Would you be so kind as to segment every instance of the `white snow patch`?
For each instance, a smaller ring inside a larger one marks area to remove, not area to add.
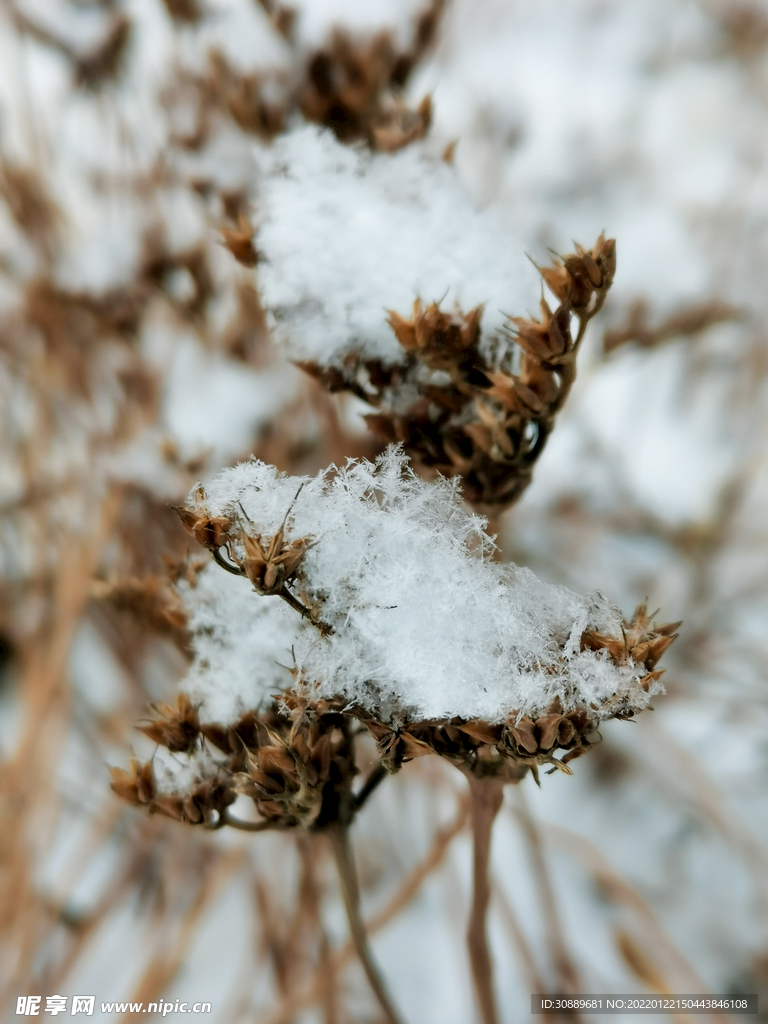
[[[308,539],[298,589],[334,631],[325,636],[297,619],[294,640],[286,620],[285,647],[294,644],[296,664],[308,692],[314,697],[341,697],[387,719],[464,717],[501,721],[513,712],[537,713],[558,696],[566,709],[600,703],[617,695],[640,709],[649,699],[637,682],[646,672],[642,666],[617,667],[602,655],[579,651],[578,639],[585,627],[620,636],[620,614],[599,594],[582,597],[564,588],[541,583],[529,570],[491,560],[491,543],[483,532],[484,519],[463,511],[456,482],[418,480],[400,449],[391,448],[375,463],[351,461],[334,475],[322,473],[313,479],[283,476],[273,467],[255,461],[224,471],[207,486],[206,508],[212,515],[228,515],[268,540],[285,521],[285,542]],[[194,673],[200,693],[216,692],[218,674],[243,676],[260,656],[256,630],[276,630],[270,617],[258,621],[248,607],[278,600],[247,594],[247,583],[221,572],[215,601],[206,597],[208,587],[188,594],[190,603],[206,599],[211,632],[222,645],[220,663],[241,666]],[[243,625],[232,625],[235,615],[243,615]]]
[[[497,213],[477,210],[452,168],[415,144],[394,155],[356,151],[340,144],[331,133],[308,126],[284,136],[260,153],[263,172],[259,208],[263,213],[256,244],[266,257],[258,272],[262,299],[274,322],[275,334],[295,358],[315,360],[322,365],[334,364],[351,351],[390,363],[402,360],[402,351],[386,319],[388,309],[407,315],[417,297],[427,302],[442,301],[447,309],[457,303],[464,311],[485,303],[483,326],[485,335],[505,324],[504,311],[522,314],[533,308],[542,288],[536,270],[526,258],[526,243],[506,226]]]

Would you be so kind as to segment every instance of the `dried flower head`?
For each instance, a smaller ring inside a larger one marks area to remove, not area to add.
[[[140,731],[157,743],[176,753],[190,751],[195,747],[201,734],[201,728],[197,710],[186,693],[178,693],[174,706],[161,703],[151,705],[151,710],[157,717],[144,724],[139,726]]]
[[[616,243],[601,235],[590,250],[577,245],[574,253],[557,258],[553,267],[536,268],[557,301],[552,307],[542,299],[540,319],[516,317],[496,320],[496,309],[527,301],[535,282],[520,241],[471,205],[450,168],[411,149],[391,157],[353,154],[305,129],[283,139],[264,180],[264,213],[258,241],[267,258],[260,279],[263,307],[273,316],[278,337],[287,343],[299,365],[331,392],[348,391],[373,408],[366,422],[383,440],[400,443],[425,476],[459,476],[466,500],[476,507],[497,511],[515,502],[525,489],[575,378],[575,360],[589,320],[601,309],[615,273]],[[409,317],[400,312],[403,296],[454,293],[454,309],[416,299]],[[317,247],[332,245],[333,258],[317,268]],[[303,211],[301,236],[294,230],[297,206]],[[313,168],[312,180],[293,165],[303,162]],[[467,313],[458,300],[462,297],[475,298]],[[389,335],[379,310],[388,308]],[[490,330],[481,331],[481,319],[490,320]]]
[[[541,299],[541,321],[512,317],[510,337],[520,351],[516,368],[509,352],[494,365],[480,345],[481,306],[465,314],[443,312],[435,302],[425,308],[417,299],[409,320],[390,310],[388,321],[407,358],[391,367],[374,360],[345,362],[342,366],[323,370],[306,362],[299,364],[334,391],[348,389],[380,410],[366,417],[369,426],[387,440],[400,442],[422,471],[461,476],[467,501],[482,508],[502,508],[516,501],[530,482],[535,462],[542,451],[575,377],[575,358],[589,319],[601,308],[615,271],[615,243],[601,236],[590,253],[581,248],[540,273],[560,302],[554,311]]]
[[[391,449],[373,465],[361,460],[298,482],[259,462],[244,463],[194,491],[184,520],[209,548],[219,539],[227,556],[177,587],[188,606],[195,661],[175,705],[155,704],[153,720],[140,729],[175,757],[162,763],[162,782],[150,766],[132,763],[131,773],[114,773],[117,794],[182,821],[209,826],[318,830],[352,821],[368,783],[355,795],[355,735],[363,725],[377,743],[380,773],[397,771],[404,763],[432,752],[448,760],[472,779],[514,783],[543,766],[570,774],[567,764],[596,742],[602,721],[634,716],[660,688],[657,663],[676,636],[677,622],[656,627],[642,604],[626,622],[598,594],[585,598],[539,582],[530,572],[494,561],[482,518],[463,512],[457,488],[446,480],[428,483],[415,476],[401,451]],[[458,352],[473,351],[472,325],[437,319]],[[258,819],[244,822],[228,809],[236,795],[250,797]],[[418,346],[417,329],[405,340]]]
[[[131,758],[129,771],[113,767],[109,769],[112,780],[111,787],[118,797],[137,806],[151,806],[157,794],[157,784],[152,761],[142,764],[137,758]]]

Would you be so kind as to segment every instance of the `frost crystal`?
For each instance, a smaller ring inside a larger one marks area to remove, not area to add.
[[[197,655],[186,689],[205,705],[206,715],[232,719],[248,706],[257,707],[288,682],[285,669],[294,653],[298,692],[311,698],[338,698],[390,723],[457,717],[492,722],[541,713],[558,697],[564,711],[586,706],[596,720],[642,708],[661,685],[647,678],[647,667],[629,657],[620,665],[603,650],[584,649],[583,636],[622,637],[620,614],[599,594],[583,597],[540,581],[528,570],[492,560],[493,547],[483,530],[484,520],[463,510],[457,485],[444,479],[428,484],[415,476],[401,450],[392,447],[374,464],[361,460],[311,478],[291,478],[256,460],[225,471],[192,498],[189,506],[231,521],[229,551],[236,563],[245,558],[241,534],[259,535],[263,546],[283,528],[286,545],[303,538],[307,549],[290,585],[292,598],[301,602],[324,628],[316,629],[280,601],[251,592],[247,582],[212,566],[204,573],[197,588],[188,590]]]

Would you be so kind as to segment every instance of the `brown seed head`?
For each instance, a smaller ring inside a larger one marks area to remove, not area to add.
[[[223,244],[227,247],[238,262],[249,268],[256,266],[259,260],[259,254],[253,243],[254,230],[243,212],[239,214],[237,228],[220,227]]]
[[[244,530],[240,534],[245,554],[240,564],[257,592],[263,595],[279,594],[293,577],[310,543],[309,538],[300,538],[288,544],[284,541],[282,528],[267,542],[258,534],[252,535]]]
[[[643,681],[647,680],[649,686],[653,677],[659,677],[653,671],[659,660],[678,635],[676,631],[681,624],[681,621],[668,623],[657,627],[652,623],[652,616],[648,616],[646,604],[638,606],[631,620],[623,622],[623,633],[621,638],[607,636],[594,631],[587,631],[582,635],[581,644],[582,650],[606,650],[610,659],[619,665],[626,665],[630,660],[636,664],[643,664],[650,672]]]
[[[162,703],[152,705],[152,709],[158,717],[147,724],[139,726],[139,730],[155,742],[174,752],[188,752],[196,746],[201,730],[197,707],[191,702],[187,694],[179,693],[173,706]]]
[[[131,758],[129,770],[110,767],[111,783],[112,790],[122,799],[136,806],[151,804],[157,794],[157,786],[152,761],[142,764],[137,758]]]
[[[206,511],[204,507],[191,509],[184,506],[171,506],[172,510],[178,515],[183,525],[199,544],[211,551],[217,550],[228,542],[229,538],[230,521],[226,517],[220,516],[213,517]],[[205,490],[200,486],[196,493],[196,498],[202,503],[205,499]]]

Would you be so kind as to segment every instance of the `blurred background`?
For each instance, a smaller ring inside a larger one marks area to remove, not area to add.
[[[598,589],[629,614],[641,601],[684,626],[665,660],[667,694],[635,722],[609,722],[601,745],[563,774],[510,788],[494,834],[491,935],[503,1021],[528,1019],[530,992],[552,990],[569,978],[584,992],[758,993],[768,1021],[768,521],[768,5],[756,0],[376,0],[365,4],[327,0],[1,0],[0,15],[0,916],[2,1012],[13,1018],[18,996],[95,994],[94,1021],[132,1015],[100,1012],[104,1001],[209,1000],[211,1022],[374,1022],[378,1015],[351,949],[328,850],[313,837],[207,833],[127,807],[110,793],[108,768],[147,748],[134,730],[151,700],[169,700],[188,662],[187,639],[169,581],[189,552],[188,540],[168,505],[182,501],[197,480],[252,454],[296,474],[380,450],[351,403],[330,397],[275,350],[258,297],[256,148],[306,118],[324,124],[345,142],[393,148],[391,136],[369,134],[366,120],[385,92],[415,139],[427,128],[422,98],[432,96],[432,124],[421,146],[449,156],[474,200],[517,229],[537,262],[605,233],[617,239],[618,272],[605,308],[589,328],[574,389],[524,497],[497,525],[503,556],[582,593]],[[476,1018],[463,943],[471,874],[464,777],[437,758],[422,758],[380,787],[353,834],[374,952],[406,1020],[462,1024]]]

